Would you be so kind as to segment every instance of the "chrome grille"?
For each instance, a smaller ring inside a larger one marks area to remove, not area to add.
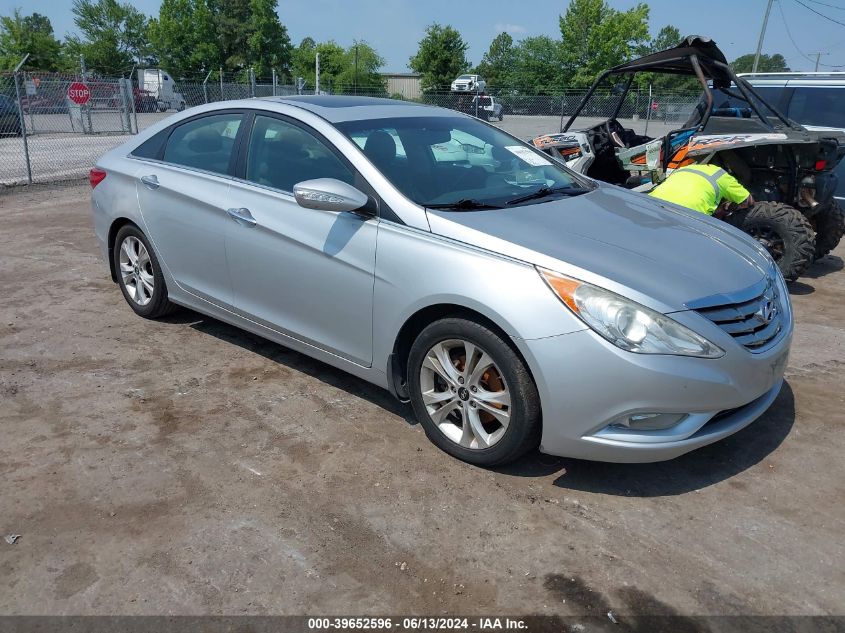
[[[761,350],[778,335],[783,328],[784,308],[777,289],[772,279],[768,279],[763,290],[752,299],[741,302],[720,305],[698,309],[697,311],[720,327],[742,345],[751,351]]]

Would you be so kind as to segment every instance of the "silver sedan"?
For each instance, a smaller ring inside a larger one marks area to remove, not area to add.
[[[142,317],[157,318],[182,305],[275,341],[382,386],[411,407],[431,440],[444,451],[473,464],[490,465],[508,462],[535,448],[547,453],[596,460],[635,462],[669,459],[738,431],[763,414],[779,392],[794,325],[785,283],[769,256],[751,238],[719,221],[574,174],[545,155],[491,125],[453,111],[388,100],[351,97],[302,96],[223,102],[195,108],[168,118],[102,157],[91,172],[95,231],[110,271],[131,308]]]

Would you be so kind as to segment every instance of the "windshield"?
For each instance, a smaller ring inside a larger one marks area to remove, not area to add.
[[[394,118],[344,122],[335,125],[359,146],[370,161],[407,197],[421,206],[447,207],[456,204],[466,211],[475,208],[536,203],[549,196],[575,194],[594,187],[589,181],[577,176],[542,153],[496,128],[468,116]],[[522,201],[513,201],[537,192],[541,195]]]
[[[472,79],[472,76],[468,75],[462,75],[458,77],[458,80],[467,80]]]

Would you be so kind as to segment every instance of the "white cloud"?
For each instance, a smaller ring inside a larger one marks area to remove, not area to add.
[[[526,28],[522,25],[506,23],[498,23],[493,27],[497,33],[504,32],[509,33],[513,35],[518,35],[526,33]]]

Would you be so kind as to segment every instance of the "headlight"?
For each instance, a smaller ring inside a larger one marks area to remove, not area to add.
[[[621,349],[637,353],[679,355],[707,358],[717,358],[723,356],[725,352],[717,346],[688,328],[662,314],[609,291],[548,270],[537,268],[541,275],[552,290],[567,307],[597,333]]]

